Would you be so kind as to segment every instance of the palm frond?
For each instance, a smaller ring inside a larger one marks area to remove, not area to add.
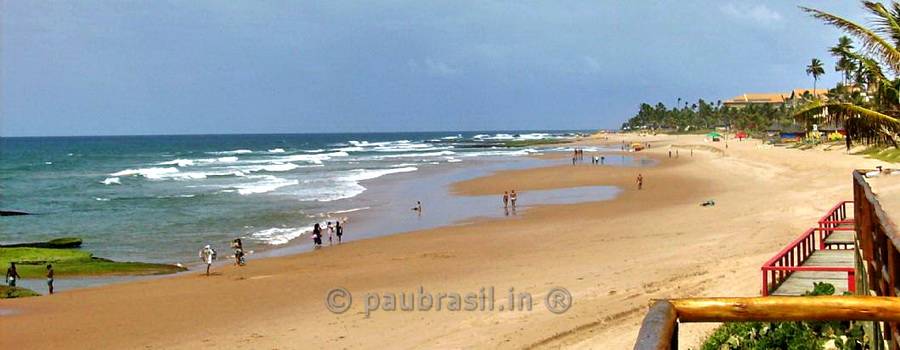
[[[861,49],[877,57],[885,63],[895,73],[900,74],[900,51],[893,45],[880,36],[875,32],[844,18],[811,8],[801,7],[802,10],[810,14],[814,17],[839,28],[854,36],[860,41]]]
[[[898,24],[896,15],[889,10],[880,2],[864,1],[863,4],[874,16],[873,23],[875,24],[876,30],[875,31],[892,39],[895,45],[900,42],[900,24]],[[894,3],[895,11],[897,8],[897,3]]]
[[[809,122],[817,122],[842,126],[847,132],[850,138],[870,144],[874,143],[881,144],[893,143],[894,138],[900,131],[900,121],[896,118],[871,109],[850,103],[842,102],[835,102],[827,103],[819,101],[813,101],[797,110],[793,115],[794,119]]]

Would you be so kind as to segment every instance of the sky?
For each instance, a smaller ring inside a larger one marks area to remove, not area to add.
[[[433,1],[411,0],[359,1],[121,1],[117,0],[39,1],[0,0],[0,136],[43,136],[242,133],[274,133],[575,129],[616,128],[637,111],[640,102],[675,104],[677,99],[717,101],[748,92],[784,91],[813,85],[804,68],[814,56],[823,60],[827,70],[818,87],[833,86],[839,79],[827,50],[841,34],[800,11],[797,5],[808,5],[865,23],[865,12],[857,1],[633,1]]]

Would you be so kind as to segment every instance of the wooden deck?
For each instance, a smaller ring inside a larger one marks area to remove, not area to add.
[[[801,295],[805,292],[813,290],[813,282],[826,282],[832,284],[836,288],[835,295],[839,295],[848,290],[848,272],[843,272],[796,271],[791,274],[771,295]],[[851,268],[855,267],[855,258],[853,250],[816,250],[812,254],[801,266],[806,267],[847,267]],[[852,237],[854,231],[846,231]],[[837,231],[832,236],[843,232]]]
[[[825,246],[843,246],[844,248],[848,248],[855,245],[855,231],[833,231],[825,241]]]

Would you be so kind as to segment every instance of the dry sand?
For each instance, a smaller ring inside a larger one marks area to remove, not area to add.
[[[0,301],[0,308],[15,309],[17,314],[0,317],[0,349],[245,348],[249,349],[564,348],[607,349],[631,348],[648,301],[655,298],[699,296],[750,296],[759,294],[759,265],[815,221],[836,202],[852,197],[850,170],[873,167],[881,162],[847,154],[842,149],[805,151],[760,146],[758,141],[730,142],[727,151],[722,143],[708,144],[699,136],[627,136],[629,141],[652,142],[654,148],[638,154],[660,160],[659,166],[639,169],[590,165],[587,153],[585,164],[507,171],[457,184],[452,189],[461,194],[498,194],[511,187],[521,191],[589,185],[618,185],[624,190],[616,200],[587,203],[536,207],[520,212],[519,216],[364,240],[300,255],[250,261],[246,268],[222,267],[210,278],[194,272],[181,276],[70,291],[47,297]],[[502,300],[509,288],[534,294],[533,311],[374,311],[369,318],[363,314],[364,293],[413,292],[421,286],[432,292],[473,292],[492,285]],[[552,287],[566,287],[575,300],[568,312],[559,315],[546,311],[542,298]],[[355,295],[350,311],[339,315],[330,313],[323,303],[328,290],[342,286]],[[694,344],[713,325],[688,325],[682,329],[682,347]],[[583,144],[618,143],[621,136],[584,140]],[[677,160],[665,156],[669,143],[680,147]],[[639,171],[645,178],[644,190],[637,192],[634,179]],[[715,199],[715,207],[698,206],[707,199]],[[689,157],[691,144],[699,150]]]

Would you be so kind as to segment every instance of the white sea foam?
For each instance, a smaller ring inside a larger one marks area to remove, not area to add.
[[[107,198],[95,197],[94,199],[97,201],[108,201],[111,199]]]
[[[438,152],[433,152],[411,153],[394,154],[388,155],[383,155],[375,157],[375,159],[400,158],[426,157],[435,157],[453,155],[457,152],[449,151],[440,151]]]
[[[346,157],[350,155],[346,152],[342,151],[325,153],[315,154],[311,154],[291,155],[268,160],[268,162],[276,161],[277,162],[305,162],[315,164],[322,164],[323,161],[331,159],[335,157]]]
[[[189,159],[176,159],[174,160],[158,163],[158,165],[176,165],[180,167],[185,167],[194,165],[194,161]]]
[[[235,188],[240,195],[260,194],[263,193],[271,192],[283,187],[300,184],[298,180],[291,180],[277,177],[270,175],[252,175],[245,178],[257,180],[253,182],[238,184],[230,187]]]
[[[275,148],[273,149],[269,149],[268,152],[271,153],[285,153],[285,150],[282,148]]]
[[[51,165],[54,163],[50,161],[47,161],[43,163],[46,165]]]
[[[343,210],[333,211],[328,214],[341,214],[359,211],[366,210],[370,209],[370,207],[361,207],[359,208],[355,208]]]
[[[120,179],[119,177],[111,177],[107,178],[100,182],[106,185],[121,184]]]
[[[304,228],[271,228],[262,230],[252,233],[249,237],[252,239],[257,240],[272,245],[276,245],[285,244],[292,240],[312,231],[312,227],[306,227]]]
[[[446,158],[448,163],[452,163],[463,162],[461,161],[463,160],[450,157],[448,157]]]
[[[404,168],[382,169],[357,169],[349,171],[349,174],[341,177],[339,180],[357,182],[378,178],[386,175],[398,173],[411,172],[419,170],[415,167],[402,167]]]
[[[253,151],[252,150],[244,149],[238,149],[234,150],[227,151],[211,152],[207,152],[208,154],[225,155],[231,155],[246,154],[253,153]]]
[[[161,179],[165,176],[180,172],[177,168],[173,167],[153,167],[149,168],[128,169],[116,172],[109,175],[113,177],[126,176],[141,176],[150,179]]]

